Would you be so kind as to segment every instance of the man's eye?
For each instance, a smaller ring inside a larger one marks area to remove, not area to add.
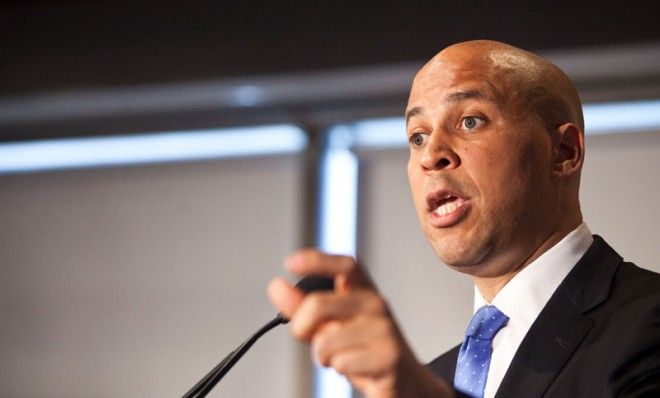
[[[468,130],[471,130],[479,126],[483,121],[481,118],[474,116],[467,116],[462,119],[462,127]]]
[[[423,134],[419,133],[413,133],[410,138],[409,140],[412,145],[418,147],[424,144],[425,139]]]

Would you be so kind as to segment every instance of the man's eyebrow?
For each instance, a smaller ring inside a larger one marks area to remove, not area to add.
[[[445,102],[459,102],[465,100],[474,99],[486,101],[494,103],[495,105],[499,105],[499,102],[493,96],[486,94],[481,91],[477,90],[468,90],[466,91],[459,91],[451,93],[445,98]],[[418,106],[412,108],[406,112],[405,116],[406,124],[407,124],[410,118],[423,113],[423,108]]]
[[[407,111],[405,119],[407,124],[410,118],[417,115],[422,113],[423,112],[423,108],[418,106],[419,107],[414,107]]]
[[[497,102],[493,97],[482,92],[477,90],[470,90],[466,91],[460,91],[452,93],[447,96],[447,100],[452,102],[470,99],[476,99],[483,100],[491,102]]]

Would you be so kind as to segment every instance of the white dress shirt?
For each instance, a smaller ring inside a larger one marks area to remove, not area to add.
[[[490,398],[494,397],[511,362],[514,355],[531,326],[556,289],[593,242],[590,230],[583,223],[559,242],[523,269],[502,288],[490,303],[486,301],[475,286],[475,298],[474,313],[483,306],[490,304],[495,306],[509,318],[509,323],[497,333],[493,340],[493,352],[486,382],[484,398]]]

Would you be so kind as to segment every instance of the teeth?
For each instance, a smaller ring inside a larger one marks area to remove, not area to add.
[[[456,200],[449,202],[445,203],[437,208],[435,212],[440,215],[446,215],[454,211],[462,206],[465,202],[465,201],[459,198],[456,198]]]

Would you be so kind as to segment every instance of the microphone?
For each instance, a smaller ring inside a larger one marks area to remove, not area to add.
[[[270,321],[261,328],[252,336],[230,353],[215,367],[186,393],[182,398],[201,398],[206,396],[222,378],[238,361],[260,337],[278,325],[290,322],[284,315],[278,313],[275,318]],[[309,276],[302,279],[296,284],[296,288],[302,291],[306,294],[316,291],[326,291],[334,289],[334,280],[330,278],[318,276]]]

